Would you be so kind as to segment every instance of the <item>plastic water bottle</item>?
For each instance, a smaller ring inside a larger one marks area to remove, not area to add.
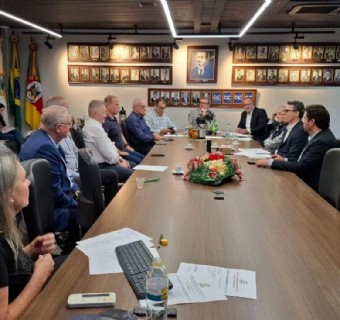
[[[155,258],[152,263],[152,267],[147,274],[146,279],[146,293],[147,305],[151,310],[153,316],[158,317],[163,317],[166,313],[166,307],[168,295],[168,276],[165,268],[161,259],[159,258]]]
[[[126,118],[126,112],[123,106],[122,107],[122,108],[119,112],[119,122],[121,122],[125,120]]]
[[[215,118],[214,119],[211,124],[211,129],[212,135],[217,135],[218,128],[218,124]]]
[[[226,136],[229,137],[230,137],[231,128],[230,123],[227,123],[226,132]]]

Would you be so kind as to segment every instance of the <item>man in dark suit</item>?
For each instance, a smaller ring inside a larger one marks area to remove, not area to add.
[[[251,98],[244,98],[244,105],[245,111],[242,112],[240,121],[236,130],[237,133],[246,134],[252,134],[253,138],[262,144],[267,137],[267,129],[266,131],[268,119],[266,111],[263,109],[255,107]]]
[[[200,51],[196,53],[196,65],[191,69],[190,78],[190,79],[194,79],[213,80],[214,78],[214,65],[212,61],[212,59],[207,51]]]
[[[283,138],[283,142],[279,145],[277,149],[274,153],[278,154],[289,161],[295,161],[297,160],[307,141],[308,135],[304,130],[302,121],[301,120],[303,116],[304,112],[304,104],[299,101],[288,101],[284,109],[281,111],[283,116],[283,122],[287,124],[286,128],[286,132]]]
[[[311,105],[306,107],[303,119],[303,124],[304,130],[309,134],[308,142],[302,151],[299,157],[296,161],[287,161],[282,157],[278,155],[273,155],[271,160],[260,160],[256,161],[256,165],[260,167],[270,167],[274,169],[293,172],[299,176],[303,181],[316,191],[318,190],[321,169],[324,157],[328,150],[335,147],[337,142],[333,134],[329,129],[330,115],[324,106],[320,105]]]
[[[42,158],[47,160],[51,168],[52,178],[52,185],[54,193],[54,232],[58,232],[69,231],[69,238],[77,239],[78,234],[75,214],[78,203],[74,198],[79,189],[72,179],[67,173],[67,169],[65,155],[59,143],[63,139],[68,136],[72,123],[71,116],[67,108],[59,106],[52,106],[43,109],[41,120],[41,127],[33,133],[23,145],[19,154],[21,161],[38,158]]]

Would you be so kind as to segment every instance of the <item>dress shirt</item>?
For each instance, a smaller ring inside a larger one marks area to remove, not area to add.
[[[151,131],[159,134],[162,128],[163,129],[168,128],[172,128],[176,129],[175,125],[165,113],[163,115],[159,115],[155,110],[153,110],[146,115],[144,119],[151,130]]]
[[[140,143],[144,143],[153,142],[154,140],[153,133],[147,125],[144,118],[134,112],[132,112],[125,121],[129,134],[132,145],[137,145]]]
[[[253,111],[252,109],[251,113],[247,113],[245,126],[248,132],[251,134],[251,120],[253,112]]]
[[[83,131],[85,146],[91,150],[93,155],[93,159],[98,163],[103,163],[116,164],[120,159],[117,148],[116,149],[115,143],[110,140],[100,122],[90,117],[86,122]]]
[[[78,149],[75,144],[70,133],[69,133],[67,137],[61,140],[59,143],[65,155],[65,156],[67,167],[68,172],[74,176],[75,177],[79,177],[78,166]]]
[[[296,122],[296,123],[289,125],[286,126],[286,133],[283,140],[284,143],[287,139],[293,128],[299,121]]]

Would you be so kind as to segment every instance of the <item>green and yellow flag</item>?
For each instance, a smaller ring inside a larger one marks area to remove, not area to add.
[[[10,111],[14,118],[14,123],[17,128],[21,131],[21,115],[20,92],[20,69],[18,53],[17,46],[18,41],[18,37],[14,34],[10,38],[12,45],[12,58],[10,70],[10,76],[9,80],[10,84],[9,89],[9,99]]]
[[[3,63],[2,44],[3,38],[0,38],[0,103],[4,105],[5,107],[7,106],[6,99],[5,87],[4,78],[5,75],[4,70]],[[7,121],[6,123],[8,123]]]
[[[39,73],[37,62],[37,44],[31,43],[29,47],[30,48],[30,52],[28,68],[27,79],[26,95],[25,112],[25,121],[31,126],[32,130],[38,129],[40,126],[40,120],[43,107],[42,88]]]

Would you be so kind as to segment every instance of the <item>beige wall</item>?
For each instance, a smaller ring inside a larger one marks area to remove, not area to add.
[[[89,101],[93,99],[102,99],[108,94],[114,94],[120,96],[120,103],[126,108],[128,113],[131,111],[131,102],[136,97],[147,99],[147,88],[151,85],[142,85],[138,86],[128,85],[69,85],[67,81],[67,42],[107,42],[107,35],[94,35],[90,36],[80,35],[66,35],[61,39],[51,41],[54,47],[51,51],[43,44],[45,37],[41,35],[33,35],[34,40],[38,43],[38,59],[45,101],[50,95],[64,95],[69,101],[71,111],[76,118],[84,115]],[[174,50],[173,58],[173,85],[165,88],[189,88],[198,89],[205,87],[216,89],[231,88],[232,56],[227,45],[228,40],[202,40],[198,41],[186,40],[180,44],[180,50]],[[340,137],[340,87],[299,87],[277,86],[275,87],[253,87],[258,90],[257,105],[266,109],[269,116],[274,111],[276,107],[291,99],[304,101],[305,105],[315,103],[324,104],[331,114],[331,128],[337,137]],[[186,73],[187,47],[193,45],[219,45],[218,84],[186,84]],[[17,32],[20,38],[19,51],[21,66],[23,71],[21,76],[22,90],[22,102],[24,99],[24,92],[28,59],[28,46],[31,35],[23,35]],[[217,116],[220,129],[225,129],[227,123],[231,123],[231,128],[236,128],[239,119],[241,110],[233,109],[213,109]],[[118,36],[118,42],[172,43],[171,37],[131,36]],[[250,36],[243,37],[242,42],[293,42],[293,35],[273,36]],[[177,107],[167,108],[167,112],[179,128],[183,128],[186,122],[186,116],[191,108]],[[338,30],[336,35],[306,35],[304,42],[318,42],[337,41],[340,30]],[[163,86],[151,86],[160,88]]]

